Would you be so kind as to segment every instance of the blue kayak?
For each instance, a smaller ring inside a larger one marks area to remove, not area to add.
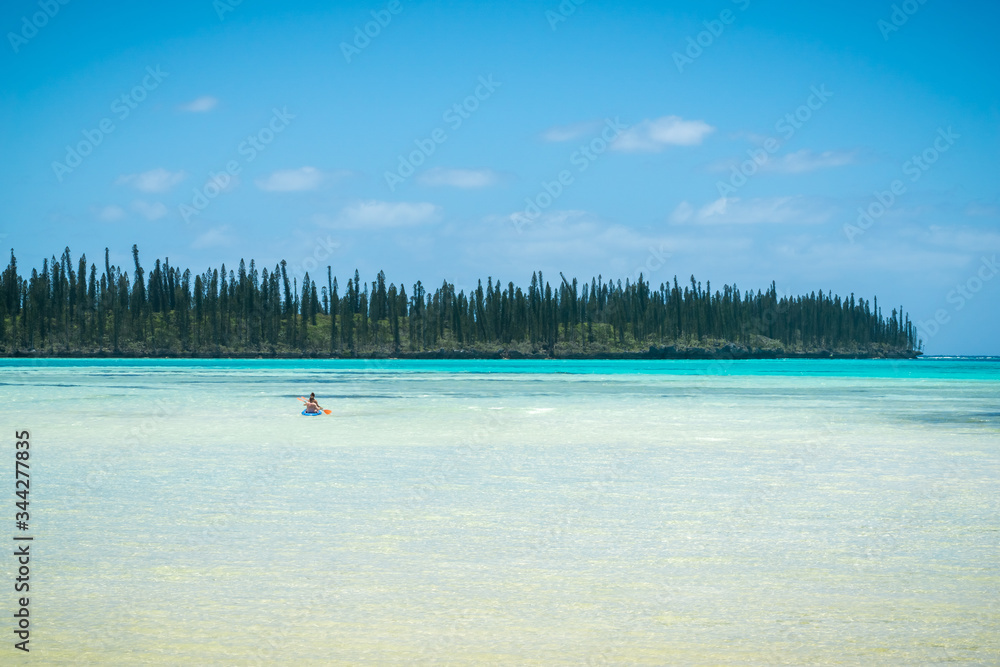
[[[304,411],[303,411],[301,414],[304,416],[321,416],[325,413],[321,412],[312,413]]]

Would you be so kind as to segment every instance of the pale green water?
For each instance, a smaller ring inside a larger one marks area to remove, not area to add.
[[[948,360],[909,362],[220,362],[124,361],[0,362],[3,448],[12,460],[14,429],[32,432],[32,663],[297,664],[999,664],[1000,652],[1000,362]],[[332,417],[302,418],[296,397],[315,390]],[[15,596],[4,583],[0,604],[11,609]],[[13,558],[0,560],[6,582],[13,579]],[[4,645],[0,663],[23,661]]]

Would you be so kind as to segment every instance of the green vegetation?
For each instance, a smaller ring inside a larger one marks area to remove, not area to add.
[[[362,283],[357,270],[342,291],[328,266],[325,286],[308,276],[290,278],[284,260],[271,271],[241,262],[237,270],[211,269],[198,275],[157,260],[149,273],[140,265],[138,248],[133,245],[134,273],[109,264],[107,249],[102,274],[82,256],[75,267],[68,248],[25,279],[19,276],[14,252],[0,279],[0,354],[7,356],[90,355],[129,356],[452,356],[613,356],[632,353],[647,356],[781,356],[786,355],[915,356],[919,347],[914,326],[899,308],[886,317],[866,300],[814,293],[799,297],[778,297],[773,282],[767,292],[742,292],[734,285],[713,293],[710,283],[679,286],[677,279],[654,288],[640,276],[636,282],[605,282],[599,277],[581,285],[562,276],[555,288],[535,272],[527,290],[489,278],[468,295],[446,282],[430,293],[418,280],[408,296],[404,287],[388,284],[382,271],[372,283]]]

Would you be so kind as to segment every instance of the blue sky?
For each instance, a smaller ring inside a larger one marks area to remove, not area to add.
[[[927,352],[939,354],[998,354],[1000,200],[995,161],[1000,154],[1000,43],[994,38],[1000,10],[994,3],[892,2],[792,3],[747,1],[619,4],[597,0],[529,3],[180,1],[167,4],[12,0],[0,8],[0,121],[1,240],[25,268],[68,247],[99,263],[107,246],[114,262],[128,265],[131,245],[137,242],[147,265],[157,256],[197,271],[246,258],[271,267],[282,258],[301,270],[330,264],[341,278],[358,269],[369,280],[382,268],[394,283],[450,281],[466,289],[488,276],[525,285],[536,268],[555,276],[631,278],[641,270],[652,283],[691,276],[757,290],[774,282],[783,294],[831,290],[904,306],[921,326]]]

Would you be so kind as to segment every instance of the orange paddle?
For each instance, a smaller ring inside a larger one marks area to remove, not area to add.
[[[321,411],[327,415],[330,415],[333,411],[329,409],[322,409],[321,407]],[[307,402],[307,399],[304,397],[298,397],[298,401],[299,400],[303,402]]]

